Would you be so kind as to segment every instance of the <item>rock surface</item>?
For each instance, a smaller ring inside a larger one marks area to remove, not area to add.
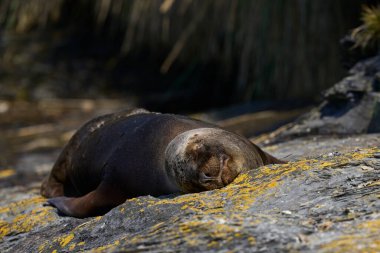
[[[318,135],[333,135],[331,134],[345,135],[380,132],[380,55],[358,62],[354,67],[350,69],[348,76],[324,92],[322,103],[317,107],[299,118],[296,122],[290,124],[285,128],[275,134],[270,142],[275,142],[288,140],[297,136]]]
[[[284,252],[294,251],[313,252],[380,252],[380,134],[373,134],[342,138],[318,137],[297,139],[264,148],[270,152],[280,157],[291,155],[286,159],[293,160],[289,164],[266,166],[239,176],[233,183],[222,189],[194,194],[190,194],[157,198],[146,196],[132,199],[113,209],[104,216],[82,219],[58,216],[54,208],[43,205],[47,201],[39,195],[39,180],[23,185],[0,188],[0,252],[67,252],[71,251],[100,252]],[[12,176],[10,171],[2,170],[0,176],[0,181]]]

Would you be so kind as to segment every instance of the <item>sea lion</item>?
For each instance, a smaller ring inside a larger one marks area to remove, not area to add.
[[[167,114],[152,113],[141,109],[100,116],[90,121],[78,130],[63,150],[52,169],[51,173],[43,182],[41,188],[41,194],[49,199],[48,203],[58,209],[62,214],[79,218],[104,214],[127,199],[144,195],[160,196],[175,193],[185,193],[205,191],[220,188],[232,182],[239,173],[267,164],[284,162],[266,153],[245,138],[211,124],[183,116]]]

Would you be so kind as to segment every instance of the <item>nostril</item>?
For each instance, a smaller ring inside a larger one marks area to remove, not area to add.
[[[205,183],[206,182],[215,181],[219,180],[217,178],[208,173],[201,172],[199,175],[200,179],[201,182]]]
[[[225,160],[229,159],[229,156],[225,154],[222,154],[220,158],[224,161]]]
[[[203,179],[210,179],[212,177],[210,173],[206,173],[202,172],[200,174],[200,178]]]

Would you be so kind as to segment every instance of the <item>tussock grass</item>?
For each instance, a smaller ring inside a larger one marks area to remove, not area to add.
[[[380,41],[380,5],[375,7],[363,6],[362,17],[361,19],[363,24],[352,31],[352,35],[356,43],[354,46],[364,48],[374,46],[378,46]]]
[[[59,24],[79,25],[83,21],[90,30],[107,35],[118,34],[124,38],[119,52],[125,55],[147,48],[153,56],[161,59],[161,74],[171,73],[175,64],[190,65],[215,64],[219,74],[214,77],[216,89],[223,89],[228,86],[231,91],[231,99],[235,101],[248,101],[254,97],[269,98],[317,97],[320,91],[330,86],[342,77],[343,73],[339,59],[339,39],[350,29],[356,25],[362,1],[350,0],[321,1],[307,0],[298,1],[290,0],[256,0],[252,1],[242,0],[128,0],[79,0],[75,1],[63,0],[0,0],[0,25],[5,29],[22,33],[35,29],[44,29]],[[366,44],[379,34],[378,29],[370,26],[356,33],[362,37],[361,44]],[[368,23],[378,22],[375,14],[368,15]],[[369,8],[365,12],[374,13],[379,11]]]

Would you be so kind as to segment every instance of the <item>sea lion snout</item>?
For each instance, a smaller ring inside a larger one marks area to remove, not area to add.
[[[218,129],[201,128],[189,131],[177,136],[168,146],[166,151],[167,157],[167,169],[169,173],[176,182],[179,187],[185,192],[196,192],[221,188],[229,184],[236,178],[240,171],[241,163],[240,159],[236,154],[229,151],[232,147],[226,147],[230,144],[226,138],[220,134],[226,131]]]
[[[199,173],[199,183],[205,187],[206,189],[215,188],[219,188],[225,186],[233,181],[234,178],[231,178],[229,172],[230,168],[228,166],[228,162],[231,158],[229,156],[225,154],[221,154],[220,156],[219,154],[219,166],[214,166],[216,167],[209,169],[211,168],[207,165],[209,164],[204,165],[199,168],[200,172]]]
[[[214,128],[199,128],[180,133],[168,145],[165,151],[165,168],[168,175],[183,192],[197,192],[216,189],[226,186],[234,180],[240,173],[271,163],[282,163],[282,162],[263,151],[248,140],[236,134],[222,129]]]
[[[200,137],[196,134],[190,138],[184,155],[188,157],[189,164],[192,164],[192,166],[196,172],[198,180],[198,184],[205,190],[210,190],[223,187],[232,182],[238,173],[235,165],[232,160],[232,156],[228,154],[223,144],[216,139],[206,136]]]

